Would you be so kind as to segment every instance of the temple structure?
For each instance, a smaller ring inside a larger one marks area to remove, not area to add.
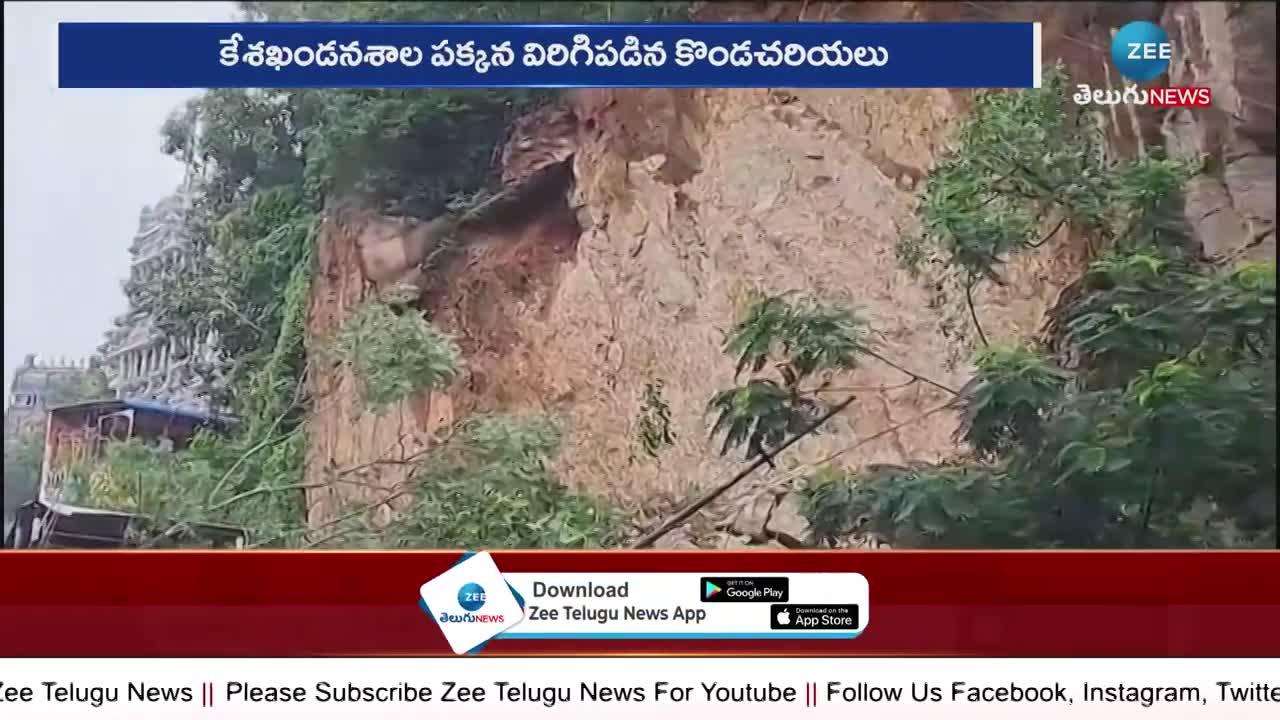
[[[212,336],[177,337],[166,335],[157,328],[147,310],[132,305],[129,309],[114,320],[114,327],[106,333],[106,341],[98,349],[111,387],[118,398],[156,401],[169,404],[209,409],[211,395],[220,381],[216,341]],[[130,248],[132,258],[130,282],[148,282],[172,276],[189,268],[192,248],[184,221],[190,206],[190,194],[180,191],[141,211],[138,231]]]
[[[22,365],[15,369],[5,413],[5,438],[12,438],[29,431],[43,431],[48,408],[89,398],[79,396],[80,388],[92,387],[92,375],[99,371],[97,358],[79,359],[58,359],[50,361],[42,361],[34,354],[28,354]]]

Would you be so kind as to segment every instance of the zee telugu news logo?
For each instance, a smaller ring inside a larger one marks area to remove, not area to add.
[[[1166,32],[1154,23],[1140,21],[1127,24],[1116,33],[1111,43],[1111,61],[1122,77],[1134,83],[1149,83],[1167,72],[1172,58],[1172,45]],[[1073,99],[1078,104],[1101,104],[1105,105],[1126,104],[1166,108],[1177,107],[1209,107],[1211,103],[1211,89],[1207,87],[1186,87],[1140,88],[1135,84],[1123,89],[1093,89],[1083,84],[1078,86]]]
[[[456,613],[442,612],[436,619],[441,623],[470,623],[495,624],[504,622],[504,616],[500,614],[476,614],[487,602],[487,596],[483,587],[477,583],[471,582],[463,585],[459,590],[457,598],[458,604],[465,613]]]

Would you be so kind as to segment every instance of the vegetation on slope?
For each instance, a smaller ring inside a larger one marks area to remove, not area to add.
[[[906,544],[994,547],[1164,547],[1269,546],[1275,543],[1276,440],[1276,264],[1246,264],[1222,269],[1193,257],[1179,193],[1193,166],[1154,155],[1118,164],[1103,163],[1099,136],[1063,105],[1065,79],[1058,73],[1040,91],[985,93],[954,150],[930,176],[920,209],[924,235],[904,242],[899,255],[909,268],[931,267],[959,281],[982,345],[987,345],[969,294],[978,281],[1000,281],[999,266],[1012,254],[1037,247],[1048,239],[1037,229],[1051,226],[1050,236],[1064,225],[1090,237],[1100,251],[1081,281],[1053,314],[1045,347],[990,345],[977,352],[974,377],[957,399],[964,419],[956,437],[971,453],[943,465],[917,464],[846,473],[828,469],[812,477],[806,491],[809,520],[827,542],[860,528],[883,532]]]
[[[955,398],[964,419],[956,439],[966,450],[948,463],[813,472],[804,485],[808,519],[822,541],[869,528],[914,545],[1037,547],[1247,546],[1274,542],[1275,448],[1275,264],[1217,268],[1189,253],[1179,188],[1195,167],[1155,155],[1119,164],[1106,161],[1098,133],[1065,107],[1065,79],[1056,74],[1038,91],[984,93],[952,152],[929,177],[920,210],[923,232],[898,248],[903,264],[940,282],[979,340],[975,377]],[[108,463],[115,501],[171,519],[231,521],[249,528],[254,545],[592,547],[616,541],[614,514],[562,488],[548,469],[559,436],[550,418],[485,417],[470,419],[415,462],[411,483],[376,502],[344,508],[335,520],[306,532],[303,521],[307,357],[303,323],[311,279],[316,220],[329,199],[354,193],[391,212],[431,216],[490,182],[490,158],[511,119],[541,99],[523,91],[422,91],[214,90],[182,109],[164,126],[165,149],[191,163],[200,179],[192,227],[199,258],[193,271],[164,287],[131,286],[133,298],[173,331],[216,332],[231,363],[226,402],[243,422],[229,438],[201,437],[190,452],[176,458],[129,445],[114,449]],[[730,335],[726,350],[747,380],[710,398],[723,454],[742,449],[749,461],[767,458],[833,410],[827,379],[877,352],[858,313],[797,297],[759,297]],[[1001,266],[1011,255],[1039,247],[1065,226],[1090,238],[1097,253],[1086,274],[1055,312],[1043,347],[990,344],[971,299],[978,283],[1002,282]],[[367,305],[342,330],[332,350],[361,378],[366,399],[374,408],[446,382],[461,369],[457,348],[418,314]],[[264,3],[245,6],[260,19],[555,19],[604,19],[622,3]],[[658,382],[645,399],[637,442],[653,456],[675,440]],[[382,504],[400,508],[390,524],[376,520]]]
[[[930,175],[919,210],[923,233],[899,244],[902,265],[948,290],[960,290],[979,343],[973,380],[957,392],[909,371],[913,379],[950,392],[953,400],[916,416],[914,422],[952,406],[961,411],[957,458],[941,464],[919,462],[842,471],[829,462],[901,426],[885,428],[809,467],[802,489],[807,519],[819,542],[834,545],[849,534],[872,531],[907,546],[998,547],[1183,547],[1272,546],[1276,540],[1276,271],[1274,262],[1219,267],[1193,257],[1180,192],[1194,165],[1157,156],[1105,163],[1099,135],[1064,106],[1066,79],[1051,72],[1043,90],[983,93],[952,151]],[[832,406],[825,399],[830,377],[869,355],[903,369],[870,346],[868,329],[853,309],[825,307],[807,298],[759,295],[730,333],[724,348],[748,382],[712,396],[713,436],[724,433],[723,454],[745,445],[748,459],[763,458],[697,500],[639,541],[645,546],[803,435],[821,431],[822,421],[858,396]],[[1099,252],[1083,277],[1053,312],[1043,347],[991,344],[982,329],[971,295],[979,282],[1001,282],[1000,266],[1013,254],[1040,247],[1065,226],[1089,237]]]
[[[184,335],[215,332],[228,366],[224,403],[242,422],[229,437],[202,437],[181,457],[164,457],[140,448],[122,447],[108,460],[118,488],[102,490],[118,502],[179,520],[236,522],[250,530],[253,543],[304,544],[303,509],[307,359],[321,348],[307,348],[304,328],[318,218],[331,199],[354,197],[388,212],[423,217],[439,215],[456,197],[474,194],[493,181],[491,160],[513,119],[548,97],[542,90],[452,90],[212,89],[173,113],[162,129],[164,151],[188,163],[197,179],[195,205],[188,221],[196,260],[180,277],[128,286],[131,302],[150,311],[162,329]],[[452,469],[452,478],[476,480],[475,492],[543,500],[519,500],[503,518],[546,529],[555,544],[593,543],[608,533],[606,512],[567,510],[579,501],[566,499],[544,466],[558,437],[543,420],[503,418],[458,433],[449,450],[430,462],[475,460],[471,471]],[[444,383],[458,371],[458,350],[418,315],[369,306],[360,310],[332,348],[358,372],[369,404],[381,408],[410,392]],[[391,21],[652,20],[679,18],[685,3],[570,2],[440,3],[275,2],[241,4],[247,18],[268,21],[327,20]],[[423,493],[395,527],[373,528],[370,518],[382,503],[349,509],[331,542],[504,546],[512,543],[539,544],[526,533],[498,532],[498,525],[424,525],[426,499],[458,518],[458,508],[433,494],[434,471],[424,459],[413,486]],[[146,484],[159,488],[146,498],[129,498],[130,489]],[[405,341],[418,352],[404,353]]]
[[[337,338],[335,353],[340,360],[350,365],[363,382],[365,401],[380,409],[399,402],[422,390],[445,386],[458,374],[462,363],[461,351],[451,338],[436,329],[415,312],[409,311],[397,314],[390,307],[375,301],[368,301],[356,309],[345,322]]]

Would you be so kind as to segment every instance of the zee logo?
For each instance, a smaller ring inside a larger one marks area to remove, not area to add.
[[[458,605],[467,611],[473,612],[480,609],[487,602],[487,598],[484,588],[477,583],[472,582],[464,585],[460,588],[458,595]]]
[[[1118,31],[1113,38],[1111,49],[1112,61],[1123,77],[1136,82],[1146,82],[1154,79],[1167,70],[1172,56],[1172,47],[1166,32],[1158,26],[1149,22],[1139,21],[1127,24]]]

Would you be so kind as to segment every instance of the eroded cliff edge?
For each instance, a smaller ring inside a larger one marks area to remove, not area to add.
[[[391,498],[401,489],[408,468],[397,461],[428,450],[432,434],[473,413],[491,410],[548,412],[561,418],[566,436],[556,467],[563,482],[622,504],[641,524],[734,471],[736,458],[720,459],[707,436],[706,402],[712,393],[731,384],[734,364],[721,353],[723,334],[748,290],[799,291],[860,307],[873,326],[884,355],[945,385],[962,386],[972,340],[963,316],[898,267],[894,245],[913,228],[916,189],[968,107],[968,93],[929,90],[586,90],[519,122],[501,156],[506,196],[445,233],[411,220],[346,209],[331,214],[322,237],[310,315],[313,345],[320,346],[357,302],[376,293],[408,292],[436,324],[459,339],[469,370],[448,391],[419,396],[380,416],[363,410],[349,372],[323,363],[311,373],[316,410],[310,426],[309,482],[328,486],[309,493],[309,518],[314,526],[333,518],[336,497]],[[1111,29],[1138,17],[1160,18],[1177,42],[1175,84],[1210,84],[1218,107],[1203,114],[1114,111],[1103,117],[1116,153],[1129,154],[1163,144],[1214,159],[1190,190],[1188,210],[1207,255],[1274,254],[1274,36],[1257,31],[1271,5],[1119,3],[976,4],[842,3],[807,5],[807,19],[1039,19],[1046,24],[1046,55],[1062,58],[1074,81],[1116,86],[1103,51]],[[788,468],[826,457],[937,407],[946,394],[872,360],[840,383],[860,390],[852,408],[786,456],[781,472],[735,489],[665,543],[716,547],[804,532],[786,497]],[[1084,244],[1063,231],[1051,243],[1010,263],[1006,284],[979,293],[977,308],[992,339],[1030,338],[1039,330],[1045,312],[1085,262]],[[953,453],[953,415],[940,411],[859,446],[838,460],[845,466],[939,459]],[[661,381],[676,440],[657,460],[636,450],[635,427],[645,387]],[[715,9],[769,19],[794,19],[795,3]],[[431,256],[428,273],[413,270]]]

